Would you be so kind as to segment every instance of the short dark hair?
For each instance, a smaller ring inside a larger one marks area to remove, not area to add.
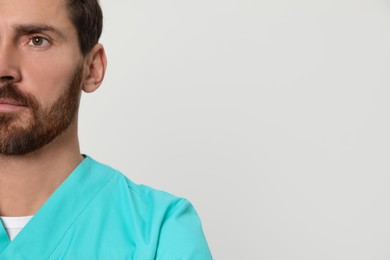
[[[98,0],[65,0],[67,8],[68,8],[69,16],[77,31],[81,53],[85,56],[98,42],[102,32],[103,22],[103,17],[101,8],[99,4]]]

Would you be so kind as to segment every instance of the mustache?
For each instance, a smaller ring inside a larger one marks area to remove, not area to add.
[[[10,83],[2,83],[4,84],[0,84],[0,98],[3,99],[10,99],[15,101],[22,105],[27,106],[34,108],[37,106],[37,103],[33,97],[19,90],[14,84]]]

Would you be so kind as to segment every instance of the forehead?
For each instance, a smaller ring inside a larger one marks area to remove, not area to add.
[[[0,26],[6,25],[21,24],[39,23],[40,24],[48,24],[60,26],[69,26],[71,23],[66,6],[66,0],[0,0]]]

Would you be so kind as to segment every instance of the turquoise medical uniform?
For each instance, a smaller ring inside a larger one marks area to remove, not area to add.
[[[81,163],[51,196],[21,231],[11,243],[4,229],[0,224],[0,260],[8,260],[31,259],[35,260],[46,259],[69,259],[76,260],[105,259],[109,260],[122,259],[149,260],[153,259],[170,260],[205,260],[212,259],[199,219],[193,207],[187,200],[141,185],[136,185],[119,172],[90,158],[86,157]]]

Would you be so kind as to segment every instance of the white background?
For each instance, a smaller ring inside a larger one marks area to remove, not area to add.
[[[174,0],[101,0],[105,17],[105,25],[102,39],[109,61],[105,82],[97,92],[83,96],[80,121],[80,136],[83,152],[120,170],[137,183],[143,183],[188,198],[195,206],[202,220],[204,229],[215,259],[308,259],[357,260],[390,259],[390,2],[381,0]]]

